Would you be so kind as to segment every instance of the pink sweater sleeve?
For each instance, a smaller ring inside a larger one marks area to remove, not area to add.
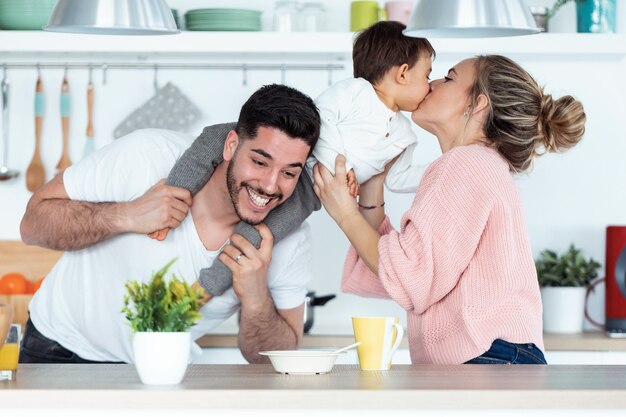
[[[380,231],[383,235],[378,244],[379,258],[378,277],[369,270],[362,261],[358,259],[355,250],[351,247],[344,270],[343,290],[362,295],[391,297],[407,311],[415,310],[420,313],[439,301],[452,291],[473,256],[488,218],[490,208],[489,199],[481,189],[480,168],[462,158],[445,155],[428,170],[410,208],[401,219],[401,231],[392,230],[387,219]]]
[[[358,255],[354,247],[350,246],[344,265],[342,277],[342,283],[341,288],[343,292],[351,293],[365,297],[390,298],[376,274],[374,274]],[[378,230],[379,234],[384,235],[393,230],[388,217],[386,217]]]

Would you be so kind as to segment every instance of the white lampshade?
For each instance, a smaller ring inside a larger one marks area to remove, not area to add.
[[[164,0],[58,0],[53,10],[48,23],[43,29],[47,31],[94,34],[131,35],[158,35],[179,33],[171,11]]]
[[[416,0],[408,25],[404,32],[405,36],[432,38],[470,38],[515,36],[539,33],[540,29],[536,25],[530,10],[523,0]]]

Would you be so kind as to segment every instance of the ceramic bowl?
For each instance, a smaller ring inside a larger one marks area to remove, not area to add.
[[[331,371],[337,358],[342,353],[335,353],[331,351],[297,350],[286,350],[282,351],[265,351],[258,354],[268,356],[276,372],[284,374],[306,375],[317,374],[324,374]]]

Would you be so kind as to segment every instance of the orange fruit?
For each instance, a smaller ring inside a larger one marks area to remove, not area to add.
[[[43,280],[46,277],[43,277],[38,280],[34,281],[30,280],[27,280],[25,294],[35,294],[40,287],[41,287]]]
[[[11,272],[4,275],[0,279],[0,294],[8,295],[21,294],[26,293],[27,288],[28,280],[23,274],[15,272]]]

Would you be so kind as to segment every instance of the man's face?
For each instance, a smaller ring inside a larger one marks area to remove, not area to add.
[[[290,197],[294,190],[305,164],[310,148],[308,144],[302,140],[291,138],[284,133],[277,129],[268,127],[259,127],[256,138],[241,141],[233,131],[227,140],[225,151],[225,160],[229,160],[227,171],[227,186],[234,209],[240,219],[252,225],[261,223],[272,209],[276,207]],[[229,147],[229,140],[236,140],[239,146]]]

